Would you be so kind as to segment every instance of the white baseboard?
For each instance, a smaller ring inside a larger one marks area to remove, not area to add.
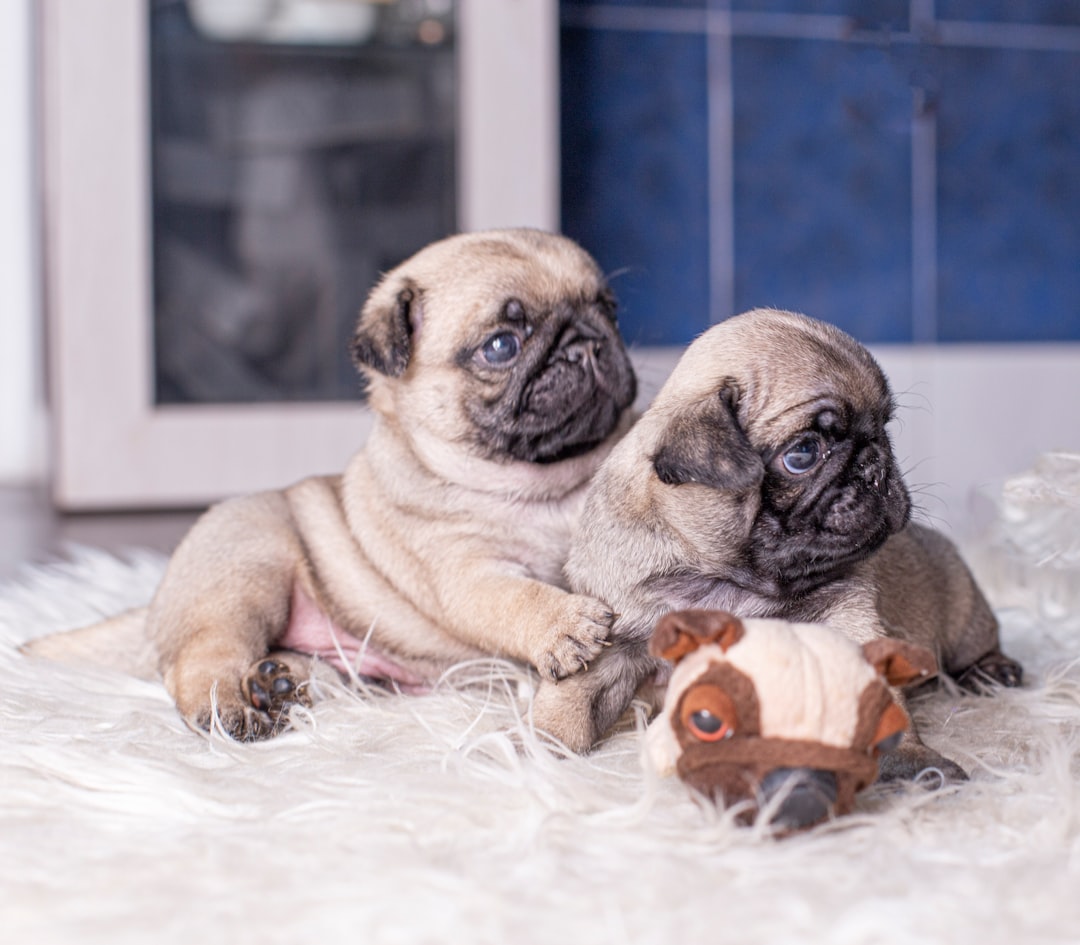
[[[1055,451],[1080,452],[1080,343],[1016,345],[896,346],[876,348],[875,353],[890,379],[899,407],[894,439],[918,508],[932,522],[962,532],[985,524],[1007,478],[1030,469],[1039,454]]]
[[[988,523],[1006,478],[1029,469],[1040,454],[1059,450],[1080,452],[1080,343],[1045,345],[986,345],[882,346],[872,349],[890,380],[899,407],[893,429],[894,444],[915,501],[917,516],[962,538]],[[650,348],[633,352],[641,383],[640,405],[647,405],[677,362],[682,348]]]

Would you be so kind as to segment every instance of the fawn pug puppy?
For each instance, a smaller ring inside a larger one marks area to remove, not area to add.
[[[554,680],[576,672],[600,652],[614,621],[608,605],[590,596],[566,592],[562,570],[588,481],[630,422],[636,379],[617,328],[613,298],[594,260],[570,240],[528,229],[457,235],[428,246],[381,278],[362,309],[351,350],[366,380],[375,421],[367,443],[341,475],[308,478],[286,489],[231,499],[211,508],[180,543],[148,608],[27,646],[32,654],[133,666],[153,660],[185,721],[206,730],[216,714],[227,733],[246,740],[276,732],[288,705],[303,700],[309,661],[293,652],[318,653],[333,662],[343,656],[362,675],[420,689],[458,660],[493,654],[521,660]]]
[[[565,730],[573,714],[571,746],[584,751],[614,724],[642,683],[664,669],[647,651],[648,639],[659,618],[669,611],[696,608],[724,610],[738,615],[830,624],[859,643],[892,636],[930,649],[944,673],[962,677],[981,675],[1009,686],[1020,683],[1021,667],[1000,652],[996,619],[953,546],[943,536],[909,521],[910,501],[886,432],[894,404],[885,376],[866,348],[838,329],[798,314],[757,309],[714,326],[690,346],[649,409],[608,458],[594,480],[566,570],[573,590],[605,600],[618,616],[608,648],[585,674],[538,689],[533,716],[538,727]],[[883,777],[912,776],[931,765],[958,779],[964,771],[928,747],[910,730],[900,748],[883,761]]]

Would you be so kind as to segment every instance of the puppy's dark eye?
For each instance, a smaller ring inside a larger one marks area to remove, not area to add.
[[[481,349],[482,356],[487,363],[500,366],[508,364],[516,358],[520,351],[521,345],[517,336],[511,332],[501,332],[494,335],[485,342]]]
[[[707,709],[701,709],[689,715],[687,722],[692,733],[702,741],[714,742],[733,736],[734,732],[733,728],[720,718]]]
[[[613,324],[617,324],[617,302],[613,293],[609,290],[605,289],[600,292],[597,298],[597,304],[603,313]]]
[[[799,439],[785,451],[782,457],[783,466],[790,473],[797,475],[806,473],[817,465],[822,456],[822,449],[821,442],[816,436],[808,436]]]

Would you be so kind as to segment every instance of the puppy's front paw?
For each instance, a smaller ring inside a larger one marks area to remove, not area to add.
[[[295,704],[310,706],[312,702],[308,684],[310,660],[306,657],[284,651],[274,651],[253,663],[238,681],[224,675],[191,687],[177,697],[178,706],[188,725],[206,731],[221,730],[234,740],[247,742],[270,738],[288,727],[288,711]]]
[[[185,715],[186,722],[194,728],[209,732],[219,727],[231,738],[243,742],[262,740],[276,734],[278,730],[273,720],[266,714],[238,699],[219,700],[213,705],[207,705],[190,717]]]
[[[241,681],[242,691],[254,709],[268,718],[272,726],[271,735],[286,726],[288,710],[294,705],[312,706],[307,683],[287,660],[275,654],[265,657],[252,665]]]
[[[540,674],[555,680],[561,679],[588,668],[588,664],[608,645],[615,616],[602,602],[583,595],[567,595],[569,599],[563,616],[552,626],[550,634],[532,660]]]
[[[933,789],[938,789],[950,783],[968,781],[968,773],[957,764],[924,744],[915,744],[903,744],[894,752],[885,755],[880,759],[878,780],[883,782],[899,780],[918,781]]]
[[[994,649],[979,659],[960,676],[957,681],[963,688],[977,692],[985,691],[987,687],[996,684],[1008,688],[1018,687],[1022,684],[1023,672],[1021,664],[1007,656],[998,649]]]

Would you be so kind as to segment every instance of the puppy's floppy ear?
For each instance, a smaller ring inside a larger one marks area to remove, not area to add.
[[[866,658],[891,686],[903,686],[916,682],[924,681],[937,674],[938,666],[934,654],[924,647],[891,638],[877,638],[862,645],[863,652]]]
[[[384,283],[375,288],[362,309],[351,347],[354,363],[359,367],[367,367],[390,377],[399,377],[405,372],[411,355],[413,334],[420,320],[420,293],[408,279],[391,285]]]
[[[661,481],[669,485],[697,483],[723,490],[744,491],[759,485],[764,475],[764,464],[736,420],[731,404],[733,391],[723,389],[677,415],[666,429],[653,456],[653,467]]]
[[[727,612],[717,610],[689,609],[668,613],[659,620],[649,641],[649,651],[652,656],[675,662],[704,644],[718,643],[725,652],[745,635],[745,627],[739,619]]]

